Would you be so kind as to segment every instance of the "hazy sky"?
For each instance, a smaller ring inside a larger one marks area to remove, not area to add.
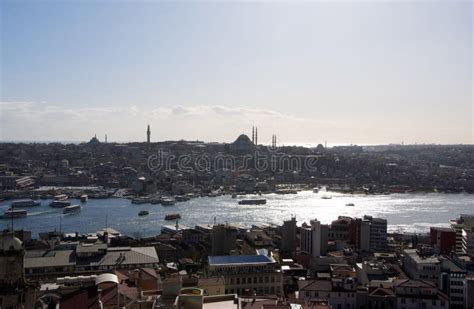
[[[382,1],[298,2],[201,2],[31,1],[9,1],[1,0],[1,57],[0,140],[87,140],[96,133],[101,140],[106,132],[111,141],[137,141],[145,139],[146,124],[151,124],[153,141],[173,139],[198,139],[208,141],[232,141],[241,133],[251,134],[252,124],[259,125],[259,142],[270,143],[272,133],[278,134],[279,143],[359,143],[473,143],[473,6],[471,1]]]

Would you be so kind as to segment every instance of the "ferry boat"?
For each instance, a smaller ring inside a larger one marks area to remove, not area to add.
[[[322,192],[323,193],[321,197],[323,199],[332,199],[332,196],[331,195],[327,195],[327,189],[325,186],[321,188],[320,192]]]
[[[88,195],[86,194],[82,194],[84,195],[81,195],[80,199],[82,203],[84,203],[88,201]]]
[[[142,197],[136,197],[138,198],[133,198],[132,200],[132,204],[142,204],[149,203],[149,202],[148,198]]]
[[[160,204],[161,203],[161,199],[159,198],[153,198],[149,200],[150,203],[156,205],[156,204]]]
[[[41,202],[39,201],[35,201],[31,199],[22,199],[20,200],[16,200],[12,201],[11,206],[12,208],[27,207],[31,207],[40,206],[41,204]]]
[[[81,206],[79,205],[72,205],[70,206],[66,206],[63,211],[63,214],[68,214],[77,213],[81,211]]]
[[[1,216],[2,219],[21,218],[27,217],[27,211],[25,210],[18,210],[12,209],[10,208],[3,213],[5,214]]]
[[[175,205],[175,199],[168,197],[163,197],[161,200],[161,204],[164,206],[170,206]]]
[[[144,216],[149,215],[149,212],[147,211],[143,211],[145,210],[141,211],[138,213],[138,216]]]
[[[54,196],[54,200],[60,201],[64,201],[68,199],[68,196],[64,194],[58,194],[60,195],[56,195]]]
[[[243,205],[261,205],[266,204],[266,199],[245,199],[247,200],[242,200],[238,202],[238,204]]]
[[[169,214],[165,216],[165,220],[172,220],[181,219],[181,218],[180,214]]]
[[[190,200],[190,198],[188,196],[184,195],[178,195],[174,197],[177,202],[182,202]]]
[[[64,200],[55,200],[50,203],[50,207],[57,208],[63,208],[71,205],[72,204],[68,201]]]
[[[288,188],[284,188],[286,189],[279,189],[274,192],[277,194],[297,194],[297,190]]]

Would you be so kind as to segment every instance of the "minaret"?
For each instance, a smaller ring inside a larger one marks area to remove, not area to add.
[[[255,127],[255,145],[258,145],[258,136],[257,127]]]
[[[150,137],[151,135],[150,126],[148,123],[147,132],[147,143],[150,143]]]
[[[253,125],[252,130],[252,143],[255,144],[255,129]]]

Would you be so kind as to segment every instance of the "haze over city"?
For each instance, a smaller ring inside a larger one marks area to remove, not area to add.
[[[252,125],[258,125],[261,143],[270,143],[272,133],[277,133],[282,143],[350,143],[358,144],[395,143],[473,143],[472,74],[472,1],[434,2],[267,2],[263,3],[171,2],[64,2],[1,1],[1,56],[0,141],[87,141],[95,134],[102,140],[107,133],[110,141],[144,141],[147,123],[151,125],[153,141],[179,139],[231,142],[241,133],[250,134]]]

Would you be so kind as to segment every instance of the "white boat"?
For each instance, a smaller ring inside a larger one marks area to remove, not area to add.
[[[174,205],[176,201],[175,200],[175,199],[168,197],[163,197],[161,200],[161,204],[164,206],[170,206]]]
[[[322,192],[321,198],[324,199],[332,199],[332,196],[327,194],[327,189],[324,185],[320,190],[319,192]]]
[[[54,196],[54,200],[60,201],[64,201],[68,199],[68,196],[64,194],[58,194],[60,195],[56,195]]]
[[[72,205],[70,206],[66,206],[63,211],[64,214],[68,214],[77,213],[81,211],[81,206],[79,205]]]
[[[20,200],[16,200],[12,201],[11,206],[12,208],[27,207],[31,207],[40,206],[41,204],[41,202],[39,201],[35,201],[31,199],[22,199]]]
[[[88,195],[86,194],[82,194],[84,195],[81,195],[80,199],[82,203],[84,203],[88,201]]]

